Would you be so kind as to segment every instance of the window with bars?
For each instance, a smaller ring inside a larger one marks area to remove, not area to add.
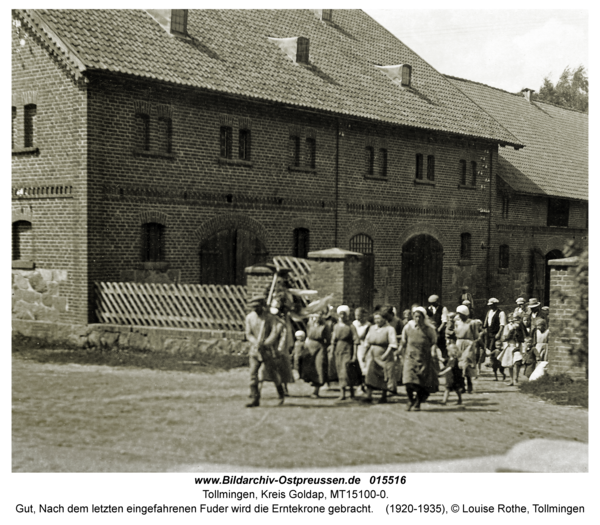
[[[419,180],[423,180],[423,155],[421,154],[416,154],[416,163],[415,178]]]
[[[375,153],[375,149],[371,146],[367,146],[365,149],[365,166],[367,175],[374,175]]]
[[[188,9],[171,9],[171,32],[175,34],[183,35],[187,35],[187,21]]]
[[[379,148],[379,175],[383,177],[387,177],[388,159],[388,154],[387,149],[383,148]]]
[[[432,181],[436,180],[435,179],[435,159],[433,155],[428,155],[427,160],[427,180]]]
[[[467,260],[471,259],[471,233],[461,233],[460,256],[460,260]]]
[[[289,148],[290,162],[290,166],[296,167],[300,167],[300,136],[289,136]]]
[[[460,184],[462,185],[466,185],[467,183],[467,164],[465,160],[461,159],[459,162],[459,176]]]
[[[160,146],[160,150],[166,153],[172,153],[172,119],[167,117],[161,117],[158,119],[159,131],[159,135],[161,143]]]
[[[548,201],[547,226],[567,227],[569,222],[569,218],[570,204],[568,200],[563,199],[549,198]]]
[[[222,126],[220,129],[220,157],[225,158],[232,159],[232,128],[227,126]]]
[[[136,144],[139,149],[146,151],[150,151],[150,120],[149,115],[140,113],[135,114],[136,136]]]
[[[251,130],[247,129],[239,129],[239,159],[249,161],[251,160]]]
[[[306,159],[307,167],[312,169],[316,169],[316,140],[313,138],[306,138]]]
[[[510,200],[508,196],[502,196],[502,215],[501,215],[503,219],[508,219],[509,217],[509,204]]]
[[[294,237],[293,256],[300,258],[306,258],[309,251],[309,244],[310,236],[308,228],[297,228],[293,230]]]
[[[505,244],[504,245],[500,245],[499,250],[499,268],[502,269],[508,269],[510,260],[509,259],[510,257],[509,246]]]
[[[358,234],[351,238],[350,243],[350,251],[366,254],[373,254],[373,241],[368,235],[364,234]]]
[[[141,258],[142,262],[159,262],[165,260],[165,226],[158,223],[150,222],[142,225]]]
[[[35,124],[37,112],[37,108],[35,104],[29,104],[24,107],[24,147],[35,147]]]
[[[471,163],[471,185],[476,187],[477,183],[477,164],[474,160]]]
[[[33,235],[31,222],[23,220],[12,223],[12,261],[33,261]]]

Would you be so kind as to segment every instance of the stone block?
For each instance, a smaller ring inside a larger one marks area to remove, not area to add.
[[[41,297],[41,303],[45,306],[49,308],[53,307],[53,296],[48,293],[44,293]]]
[[[51,295],[59,295],[59,285],[56,281],[52,281],[47,283],[47,293]]]
[[[39,272],[45,282],[53,281],[53,270],[45,269],[38,269],[37,271]]]
[[[100,337],[100,345],[104,347],[115,347],[119,338],[119,332],[103,332]]]
[[[68,275],[67,270],[52,270],[52,279],[48,279],[50,280],[58,282],[63,282],[67,280]]]
[[[23,290],[29,290],[30,288],[29,280],[27,278],[20,274],[13,274],[14,278],[14,285]]]
[[[13,315],[16,319],[31,320],[35,320],[35,316],[31,310],[32,305],[21,300],[17,300],[13,308]]]
[[[140,350],[148,350],[148,343],[146,335],[139,332],[131,332],[129,339],[129,343],[130,347]]]
[[[43,293],[47,291],[47,284],[39,271],[35,271],[28,280],[32,288],[39,293]]]
[[[130,333],[131,332],[122,332],[119,334],[118,345],[121,348],[128,348],[130,345],[129,341]]]
[[[50,296],[54,299],[52,303],[54,308],[60,313],[65,313],[68,309],[68,304],[67,299],[66,297],[52,296]]]
[[[36,320],[45,321],[49,321],[53,322],[58,321],[59,315],[57,311],[51,308],[47,308],[40,304],[32,304],[32,312],[34,315]]]
[[[88,342],[87,337],[74,333],[72,333],[67,336],[67,343],[78,348],[84,348],[87,346]]]
[[[100,345],[100,334],[98,330],[94,329],[88,336],[88,344],[93,347],[99,347]]]
[[[185,340],[181,339],[176,339],[168,338],[164,340],[162,346],[162,350],[171,354],[176,354],[181,353],[183,347],[185,347]],[[152,350],[155,350],[153,347]]]

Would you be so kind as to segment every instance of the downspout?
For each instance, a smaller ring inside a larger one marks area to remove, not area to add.
[[[493,193],[492,189],[493,185],[493,147],[490,147],[489,160],[489,202],[488,209],[489,209],[488,220],[487,253],[486,289],[487,293],[487,298],[491,297],[491,240],[492,218],[492,201]]]
[[[335,170],[335,197],[334,220],[334,246],[338,248],[338,212],[339,190],[339,160],[340,138],[340,124],[339,119],[336,119],[336,147]]]

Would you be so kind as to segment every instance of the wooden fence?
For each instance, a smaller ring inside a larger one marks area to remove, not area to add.
[[[246,288],[242,286],[158,284],[123,282],[96,282],[96,313],[100,322],[127,325],[167,327],[213,330],[244,331],[245,324]]]
[[[292,270],[289,275],[290,280],[293,282],[296,288],[306,290],[310,289],[309,281],[309,277],[311,270],[310,264],[307,260],[299,258],[284,256],[273,257],[273,262],[277,269],[284,268],[288,268]]]

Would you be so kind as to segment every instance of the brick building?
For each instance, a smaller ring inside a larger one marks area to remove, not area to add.
[[[525,141],[469,94],[461,82],[443,76],[360,10],[251,11],[151,10],[15,10],[12,29],[13,265],[13,313],[17,318],[51,320],[85,324],[94,321],[94,281],[152,280],[161,282],[243,284],[244,268],[278,255],[300,256],[335,246],[364,254],[364,304],[387,302],[404,306],[436,292],[451,305],[464,284],[481,300],[506,286],[504,272],[496,272],[498,247],[519,223],[496,221],[500,197],[512,180],[504,172],[504,150],[520,153]],[[572,205],[570,215],[584,217],[583,207]],[[520,209],[517,194],[510,211]]]

